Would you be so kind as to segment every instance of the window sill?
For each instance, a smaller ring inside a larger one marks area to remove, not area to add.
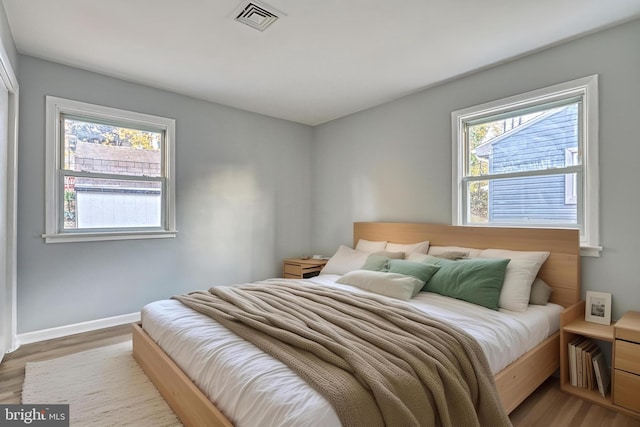
[[[600,246],[594,246],[585,244],[581,244],[580,247],[580,255],[586,257],[600,257],[600,254],[604,247]]]
[[[177,236],[177,231],[125,231],[123,232],[93,233],[80,233],[50,234],[43,234],[42,237],[46,243],[61,243],[78,242],[101,241],[126,240],[149,239],[174,238]]]

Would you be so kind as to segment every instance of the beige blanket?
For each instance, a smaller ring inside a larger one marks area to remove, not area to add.
[[[229,329],[287,365],[325,397],[330,402],[344,426],[507,426],[511,424],[501,405],[485,355],[477,342],[466,333],[442,323],[405,304],[384,299],[296,281],[271,280],[254,284],[215,288],[174,297],[193,309],[210,316]]]

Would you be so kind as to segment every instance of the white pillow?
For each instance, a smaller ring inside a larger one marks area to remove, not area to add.
[[[424,282],[414,277],[396,273],[392,273],[364,270],[356,270],[348,273],[338,279],[337,283],[349,285],[382,295],[407,301],[414,297],[424,286]]]
[[[436,258],[452,260],[468,259],[468,252],[462,251],[449,251],[434,255],[430,254],[426,254],[412,253],[405,258],[410,261],[430,263],[429,262]]]
[[[455,246],[430,246],[428,253],[429,255],[438,256],[448,252],[464,252],[467,258],[478,258],[483,250],[479,249]]]
[[[360,269],[365,263],[370,254],[365,252],[360,251],[341,245],[333,256],[329,259],[327,263],[321,271],[322,274],[337,274],[342,275],[351,271]]]
[[[535,279],[539,270],[548,257],[550,252],[520,251],[516,251],[497,249],[485,249],[480,254],[480,258],[507,258],[511,260],[507,266],[503,286],[501,290],[498,304],[500,308],[521,312],[526,310],[529,304],[532,283]]]
[[[411,253],[415,252],[425,254],[427,253],[429,246],[429,241],[424,241],[418,243],[410,244],[387,243],[385,250],[389,252],[404,252],[405,256]]]
[[[370,241],[363,239],[359,239],[355,249],[363,252],[372,253],[376,252],[385,251],[385,246],[386,248],[387,242],[385,241]],[[402,252],[400,251],[393,251],[396,252]]]
[[[404,259],[405,257],[405,253],[403,252],[393,252],[381,251],[379,252],[372,253],[369,255],[376,255],[386,257],[392,259]]]

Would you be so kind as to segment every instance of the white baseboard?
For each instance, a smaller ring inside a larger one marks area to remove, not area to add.
[[[137,312],[106,318],[57,327],[24,333],[17,335],[17,344],[16,349],[21,345],[33,343],[75,334],[92,331],[96,330],[140,321],[140,312]]]

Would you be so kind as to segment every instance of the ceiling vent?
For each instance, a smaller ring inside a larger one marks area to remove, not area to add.
[[[261,1],[255,0],[251,0],[249,1],[243,1],[235,12],[235,20],[245,24],[262,32],[280,17],[286,15],[273,7]]]

